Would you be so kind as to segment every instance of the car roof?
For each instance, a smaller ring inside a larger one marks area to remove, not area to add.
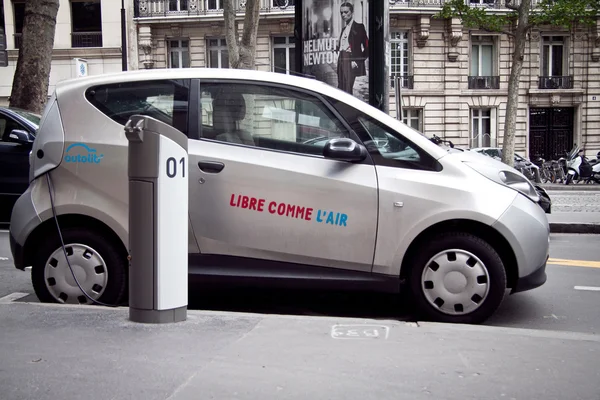
[[[315,90],[319,92],[328,94],[332,92],[342,91],[316,79],[265,71],[242,69],[220,68],[164,68],[160,69],[152,69],[136,70],[95,75],[84,77],[68,79],[57,83],[56,87],[57,93],[79,87],[87,87],[100,84],[150,80],[177,79],[241,79],[245,80],[277,83]]]

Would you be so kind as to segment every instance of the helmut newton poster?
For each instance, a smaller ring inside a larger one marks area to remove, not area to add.
[[[302,14],[303,27],[302,58],[303,73],[312,75],[317,79],[352,94],[365,102],[369,101],[369,75],[368,55],[369,51],[368,24],[368,2],[358,0],[304,0]]]

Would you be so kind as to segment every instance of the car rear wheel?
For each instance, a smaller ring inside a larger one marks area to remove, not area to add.
[[[410,272],[409,282],[413,298],[422,317],[433,321],[455,323],[481,323],[490,317],[502,302],[506,287],[506,272],[501,259],[495,250],[484,240],[471,234],[459,232],[451,232],[438,235],[432,238],[419,249],[413,267]]]
[[[63,251],[58,235],[51,235],[40,247],[37,255],[32,266],[32,281],[35,292],[40,301],[73,304],[90,304],[94,303],[80,290],[79,286],[93,299],[109,305],[116,305],[123,299],[127,286],[127,262],[125,257],[117,251],[112,243],[94,231],[80,228],[64,228],[62,232],[65,247]]]

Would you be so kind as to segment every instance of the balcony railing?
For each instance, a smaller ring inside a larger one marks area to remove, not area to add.
[[[539,89],[573,89],[573,76],[547,76],[545,77],[539,77]]]
[[[222,4],[222,0],[134,0],[134,18],[154,17],[208,15],[222,14],[223,9]],[[445,2],[450,0],[388,0],[392,10],[396,9],[411,8],[441,8]],[[268,13],[286,11],[293,15],[295,3],[295,0],[261,0],[261,13]],[[501,10],[506,10],[506,0],[464,0],[466,4],[471,6]],[[244,9],[245,0],[235,0],[236,9],[240,11]],[[536,7],[543,0],[532,0],[532,7]],[[520,5],[520,0],[511,0],[511,4]]]
[[[441,8],[447,0],[388,0],[392,9],[395,8],[414,7],[418,8],[421,7],[428,8],[426,7]],[[465,4],[475,7],[491,8],[498,9],[506,9],[506,0],[465,0]],[[536,6],[543,0],[532,0],[532,7]],[[512,0],[510,3],[516,6],[520,5],[520,0]]]
[[[391,88],[395,88],[396,81],[400,82],[400,87],[404,89],[413,89],[414,85],[414,76],[410,75],[399,76],[394,74],[391,78]]]
[[[102,32],[72,32],[72,45],[71,43],[72,48],[93,47],[102,47]]]
[[[499,76],[468,76],[468,89],[500,89],[500,81]]]
[[[212,15],[217,14],[222,14],[223,10],[223,5],[222,0],[134,0],[134,17],[155,17],[178,16]],[[260,0],[262,12],[288,11],[293,17],[294,11],[295,0]],[[236,10],[244,10],[245,0],[235,0]]]
[[[15,33],[14,35],[14,39],[15,49],[19,49],[21,47],[22,43],[22,33]]]

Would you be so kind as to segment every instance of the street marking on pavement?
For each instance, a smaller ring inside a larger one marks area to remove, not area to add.
[[[565,266],[585,267],[590,268],[600,268],[600,261],[573,260],[565,259],[561,259],[549,258],[547,263],[549,264]]]
[[[1,298],[0,299],[0,303],[9,303],[29,295],[29,293],[14,292]]]
[[[600,287],[584,286],[574,286],[575,291],[576,290],[593,291],[600,291]]]
[[[0,257],[0,261],[6,261],[10,259],[7,257]]]
[[[333,325],[331,329],[331,337],[335,339],[374,339],[383,338],[384,340],[388,339],[390,327],[383,325],[373,325],[363,324],[351,325],[340,324],[338,325]]]
[[[561,316],[557,316],[554,314],[552,314],[548,316],[544,316],[543,318],[551,318],[555,320],[563,319],[567,317]]]

